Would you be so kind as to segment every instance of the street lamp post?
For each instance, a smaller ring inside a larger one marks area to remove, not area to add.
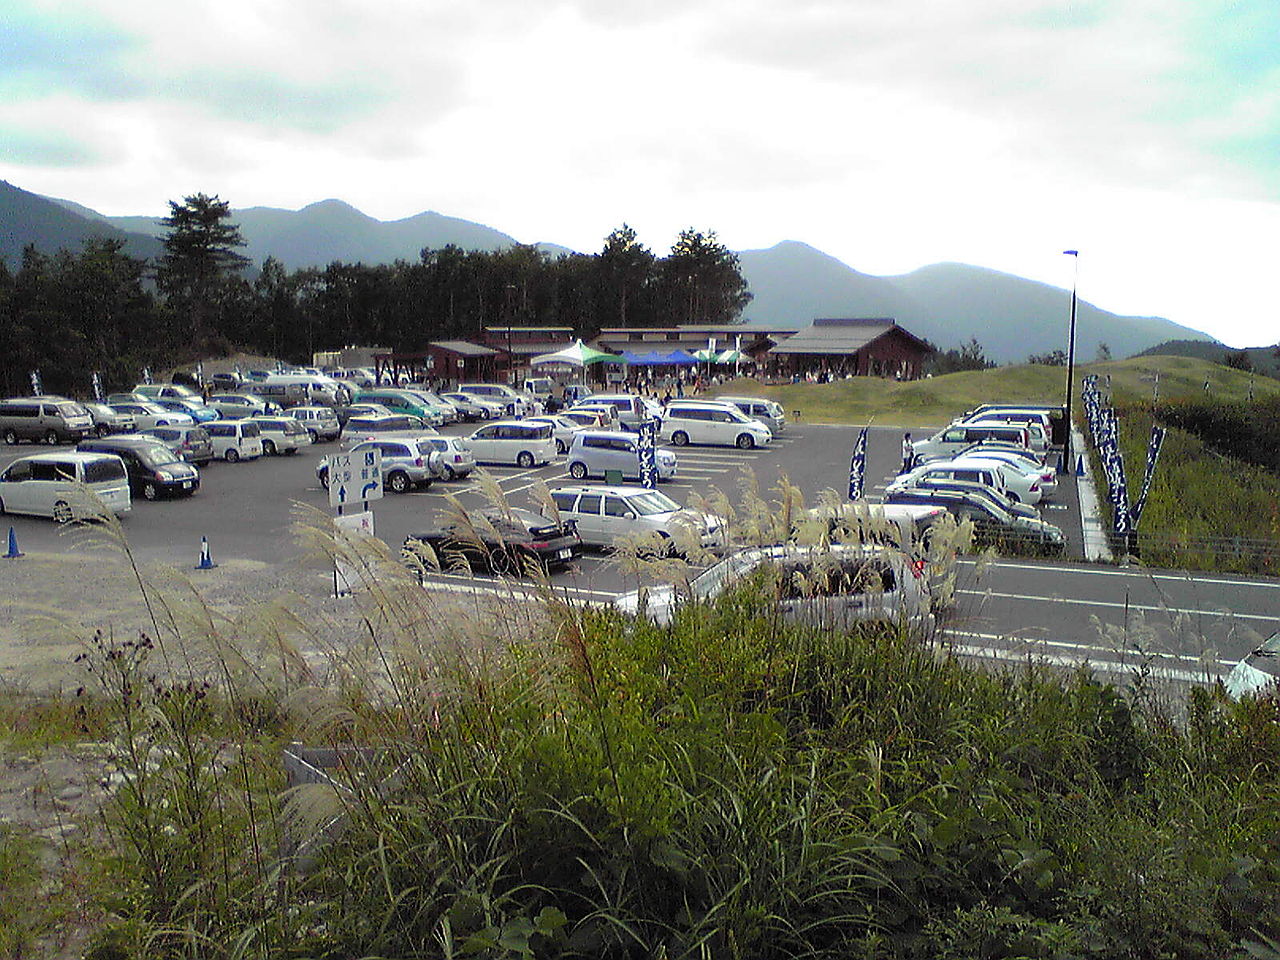
[[[1074,273],[1070,305],[1070,313],[1067,368],[1065,409],[1066,431],[1064,442],[1062,465],[1064,472],[1071,470],[1072,443],[1071,439],[1072,425],[1072,406],[1075,342],[1077,315],[1077,299],[1079,254],[1077,250],[1065,250],[1064,255],[1072,256],[1074,261]]]

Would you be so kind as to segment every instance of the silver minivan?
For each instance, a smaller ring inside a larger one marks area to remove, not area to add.
[[[617,430],[582,430],[575,435],[567,453],[569,474],[578,481],[591,477],[607,477],[613,472],[624,478],[639,478],[640,469],[637,433]],[[674,452],[663,448],[654,450],[658,480],[674,480],[677,472],[677,457]]]
[[[125,514],[131,510],[131,498],[126,468],[120,457],[103,453],[68,452],[33,455],[15,460],[0,476],[0,512],[50,517],[60,523],[99,517],[104,509],[113,514]]]
[[[214,457],[233,463],[242,460],[256,459],[262,456],[263,448],[260,427],[254,420],[244,419],[210,421],[203,425],[212,442]]]
[[[0,400],[0,433],[6,444],[12,445],[22,440],[54,444],[66,441],[77,441],[92,434],[94,430],[93,420],[88,411],[77,402],[61,398],[33,397]]]
[[[785,412],[781,404],[764,398],[736,396],[722,396],[715,398],[720,401],[733,404],[747,416],[760,422],[770,428],[771,433],[775,436],[784,431],[786,424]]]

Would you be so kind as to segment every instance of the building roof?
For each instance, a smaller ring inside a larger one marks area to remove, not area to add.
[[[431,341],[431,346],[458,354],[462,356],[496,356],[498,351],[488,347],[461,340],[448,340],[446,341]]]
[[[893,318],[818,318],[808,327],[802,329],[773,347],[771,354],[851,355],[893,330],[913,341],[921,350],[929,350],[926,343],[899,326]]]

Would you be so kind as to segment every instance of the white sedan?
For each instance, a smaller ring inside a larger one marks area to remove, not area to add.
[[[158,426],[190,426],[196,423],[193,415],[169,411],[152,402],[115,402],[108,405],[116,413],[133,417],[136,431],[148,430]]]

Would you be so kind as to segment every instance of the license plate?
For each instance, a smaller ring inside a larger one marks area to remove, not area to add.
[[[572,555],[572,550],[569,548],[560,549],[557,553],[557,559],[569,559]]]
[[[193,486],[191,481],[184,481],[182,484],[183,489],[189,489]]]

